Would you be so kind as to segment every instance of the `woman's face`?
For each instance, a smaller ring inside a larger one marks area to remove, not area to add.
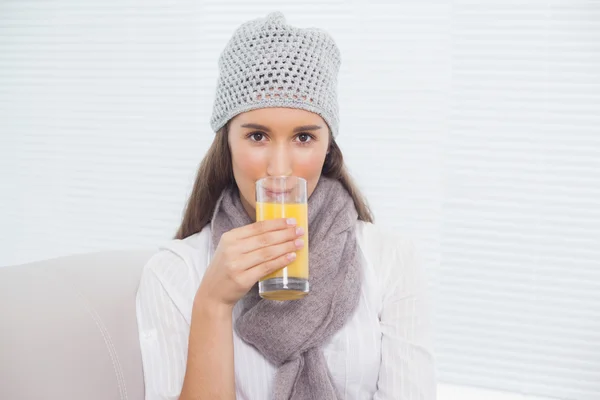
[[[239,114],[230,121],[229,130],[229,144],[231,151],[234,178],[239,189],[243,205],[250,217],[255,218],[255,182],[263,177],[274,176],[297,176],[306,179],[309,197],[318,183],[329,145],[329,130],[324,120],[318,114],[299,109],[287,108],[263,108]]]

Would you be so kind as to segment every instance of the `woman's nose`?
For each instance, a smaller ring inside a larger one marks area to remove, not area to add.
[[[291,154],[286,146],[278,146],[273,148],[269,156],[269,160],[268,164],[267,173],[270,176],[288,176],[292,175],[292,163]]]

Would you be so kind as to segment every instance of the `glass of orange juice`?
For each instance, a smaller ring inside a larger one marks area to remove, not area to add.
[[[298,300],[307,295],[309,291],[308,240],[308,217],[307,194],[307,183],[305,179],[293,176],[281,176],[277,177],[267,177],[256,181],[256,221],[280,218],[296,218],[297,226],[304,228],[305,234],[302,239],[304,240],[304,247],[296,252],[297,258],[287,266],[264,277],[259,282],[259,293],[262,298],[273,300]]]

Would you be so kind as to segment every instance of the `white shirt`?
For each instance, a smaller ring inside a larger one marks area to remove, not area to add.
[[[420,260],[413,244],[410,240],[384,232],[371,223],[357,222],[357,240],[363,256],[363,281],[359,304],[352,318],[322,348],[335,383],[346,400],[434,400],[436,396],[435,361],[431,343],[429,298]],[[137,295],[137,316],[147,400],[179,399],[185,373],[188,341],[193,300],[210,260],[211,233],[208,225],[202,231],[183,240],[174,240],[167,244],[149,260],[143,271]],[[234,331],[234,356],[237,400],[269,400],[276,369],[253,347],[242,341]],[[241,301],[233,310],[234,322],[240,311]]]

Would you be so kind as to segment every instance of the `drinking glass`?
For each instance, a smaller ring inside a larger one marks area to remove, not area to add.
[[[308,240],[308,217],[307,194],[307,183],[305,179],[293,176],[281,176],[277,177],[267,177],[256,181],[256,221],[260,221],[279,218],[296,218],[297,226],[304,228],[304,247],[296,252],[297,258],[285,267],[266,276],[259,280],[259,293],[262,298],[273,300],[298,300],[307,295],[309,291]]]

